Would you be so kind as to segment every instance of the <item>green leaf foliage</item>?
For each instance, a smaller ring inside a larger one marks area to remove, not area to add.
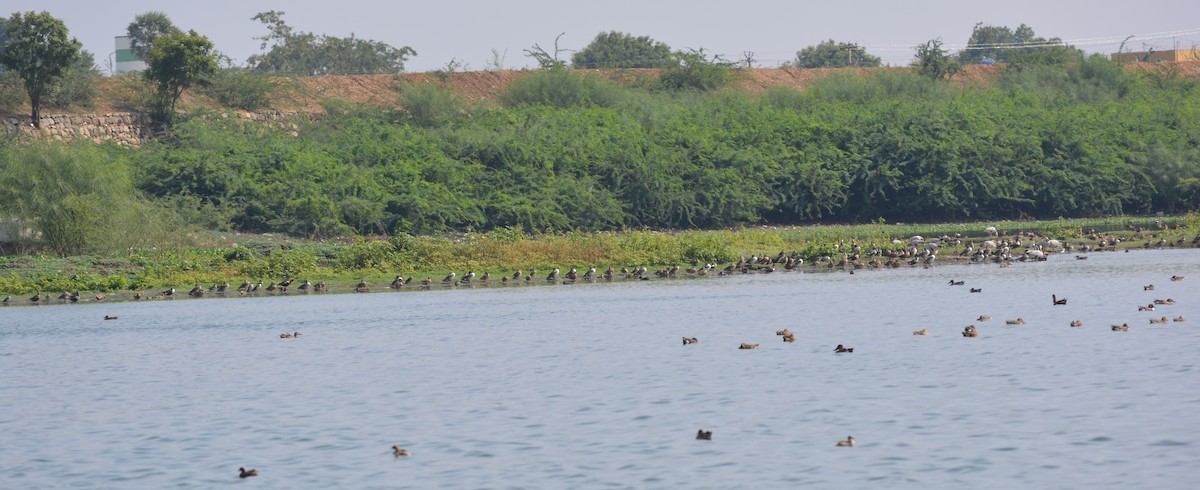
[[[157,38],[151,51],[149,67],[144,73],[145,79],[156,87],[158,111],[168,121],[172,119],[175,111],[175,105],[184,89],[200,84],[204,84],[217,73],[218,68],[211,41],[193,31],[165,35]]]
[[[543,70],[526,74],[495,107],[466,107],[433,85],[405,89],[405,110],[397,111],[330,102],[323,117],[278,127],[231,119],[195,118],[177,124],[172,139],[155,141],[123,153],[137,190],[164,202],[190,223],[208,228],[314,236],[392,235],[395,249],[415,253],[412,235],[481,231],[499,241],[546,231],[721,228],[773,223],[978,220],[1101,216],[1160,211],[1183,212],[1200,206],[1200,89],[1179,76],[1130,74],[1100,57],[1063,65],[1029,66],[1004,72],[995,84],[965,88],[926,77],[909,68],[882,69],[859,75],[834,73],[801,91],[777,88],[760,94],[734,91],[665,91],[610,84],[570,70]],[[669,256],[717,260],[731,253],[716,243],[697,243],[685,252],[658,242],[649,233],[643,246]],[[348,268],[381,269],[386,246],[371,244],[342,259]],[[71,145],[59,151],[69,155],[83,150]]]
[[[64,23],[46,12],[36,13],[31,11],[25,13],[17,12],[4,22],[7,40],[0,49],[0,64],[16,73],[22,79],[31,107],[31,117],[35,127],[41,128],[41,107],[45,99],[52,94],[60,78],[79,59],[81,43],[73,38],[67,39],[68,32]]]
[[[599,33],[592,42],[572,55],[572,67],[578,69],[655,68],[665,68],[673,65],[672,52],[668,45],[655,41],[648,36],[636,37],[630,34],[614,31]]]
[[[277,73],[304,75],[382,74],[403,72],[406,59],[418,53],[408,46],[397,48],[382,42],[358,38],[353,35],[344,38],[292,30],[283,20],[284,11],[270,11],[259,13],[252,18],[267,25],[269,33],[259,38],[264,53],[250,56],[247,60],[248,65],[262,71]]]
[[[806,47],[796,53],[796,58],[784,65],[799,68],[830,68],[853,67],[877,67],[881,65],[881,59],[866,52],[865,48],[853,43],[839,42],[830,39],[814,45]]]

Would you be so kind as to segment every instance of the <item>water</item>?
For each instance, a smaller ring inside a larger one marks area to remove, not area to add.
[[[1093,254],[1084,262],[1067,255],[1005,269],[990,265],[829,273],[795,273],[534,287],[518,286],[414,292],[160,301],[0,308],[0,488],[208,488],[239,484],[268,488],[875,488],[1194,488],[1200,484],[1200,378],[1196,368],[1200,343],[1200,250]],[[1136,310],[1156,298],[1177,300],[1150,313]],[[257,468],[261,476],[239,481],[237,467]],[[1184,323],[1148,324],[1163,315],[1187,317]],[[408,448],[412,457],[393,459],[391,444]],[[782,343],[775,330],[795,331],[796,343]],[[964,339],[959,332],[972,323],[982,336]],[[855,448],[833,447],[849,434],[858,440]],[[697,429],[713,430],[713,441],[694,440]],[[1051,293],[1070,299],[1067,306],[1051,306]],[[856,348],[853,354],[833,354],[838,343]],[[698,345],[681,346],[682,336],[699,337]],[[737,350],[741,342],[761,343],[757,350]],[[1109,325],[1126,322],[1129,332],[1112,332]],[[290,330],[304,333],[299,339],[279,339]],[[1019,316],[1027,325],[1005,326]]]

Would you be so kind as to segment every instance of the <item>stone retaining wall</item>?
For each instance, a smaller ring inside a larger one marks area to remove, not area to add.
[[[72,140],[87,139],[95,142],[110,141],[132,146],[139,146],[153,137],[152,123],[148,114],[123,112],[103,114],[43,114],[41,121],[41,130],[34,128],[29,115],[0,115],[0,121],[3,127],[3,135],[7,136],[16,134],[19,139],[32,140]],[[298,116],[309,119],[314,115],[272,110],[257,112],[220,113],[218,117],[237,117],[251,121],[272,124],[286,124]]]

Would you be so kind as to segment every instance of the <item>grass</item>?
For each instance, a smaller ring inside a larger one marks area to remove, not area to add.
[[[1173,242],[1183,237],[1188,247],[1192,237],[1200,232],[1200,215],[1161,218],[1170,230],[1155,230],[1157,217],[978,223],[825,225],[790,227],[764,227],[702,231],[636,231],[529,235],[515,228],[444,236],[401,236],[334,241],[312,241],[274,235],[219,234],[215,232],[191,233],[188,246],[134,249],[120,257],[59,257],[28,255],[0,257],[0,294],[70,291],[99,292],[144,291],[243,281],[279,281],[291,276],[297,280],[325,281],[332,287],[348,288],[363,278],[373,284],[387,284],[397,275],[438,278],[451,271],[507,275],[516,270],[597,269],[645,266],[652,269],[694,263],[728,264],[744,256],[795,252],[808,259],[839,255],[838,245],[856,242],[865,248],[902,249],[910,236],[962,235],[964,244],[943,249],[941,256],[951,257],[969,241],[984,239],[986,226],[995,226],[1004,237],[1027,231],[1075,243],[1087,243],[1089,229],[1124,238],[1123,247],[1140,247],[1161,237]]]

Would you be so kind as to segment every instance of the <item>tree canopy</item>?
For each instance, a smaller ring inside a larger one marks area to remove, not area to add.
[[[205,37],[193,32],[170,34],[159,37],[155,42],[151,52],[149,68],[143,73],[146,79],[155,85],[160,110],[167,121],[173,116],[176,103],[184,89],[202,83],[217,72],[218,68],[213,50],[213,44]]]
[[[960,65],[956,59],[948,54],[942,47],[943,43],[939,37],[915,47],[916,51],[914,60],[912,64],[922,76],[935,80],[941,80],[952,76],[959,71]]]
[[[572,67],[588,69],[629,68],[664,68],[673,65],[671,48],[667,44],[658,42],[647,36],[636,37],[630,34],[614,31],[599,33],[593,41],[572,56]]]
[[[1061,39],[1056,37],[1047,39],[1036,35],[1031,27],[1021,24],[1015,31],[1005,26],[989,26],[980,22],[975,25],[967,47],[958,53],[958,61],[963,64],[979,63],[985,57],[1001,63],[1021,63],[1034,64],[1061,63],[1072,60],[1077,60],[1082,56],[1079,51],[1063,43]]]
[[[403,72],[406,59],[417,54],[410,46],[396,48],[383,42],[358,38],[353,33],[348,37],[336,37],[295,30],[283,21],[284,11],[260,12],[252,18],[266,25],[269,33],[256,39],[262,40],[261,48],[266,52],[250,56],[247,61],[250,66],[267,72],[303,75],[383,74]]]
[[[784,65],[799,68],[828,68],[851,67],[877,67],[881,65],[880,58],[867,53],[865,48],[853,43],[839,42],[830,39],[815,45],[806,47],[797,52],[795,59]]]
[[[172,22],[165,13],[158,11],[151,11],[139,15],[127,26],[127,34],[130,39],[130,49],[138,58],[144,61],[149,61],[153,45],[156,39],[164,35],[177,34],[181,32]]]
[[[16,11],[5,23],[9,39],[0,50],[0,64],[17,73],[22,80],[31,105],[31,116],[34,126],[41,129],[41,106],[44,98],[54,91],[57,81],[72,64],[80,57],[81,43],[73,38],[68,39],[68,32],[64,23],[47,12],[36,13],[31,11],[23,14]]]

